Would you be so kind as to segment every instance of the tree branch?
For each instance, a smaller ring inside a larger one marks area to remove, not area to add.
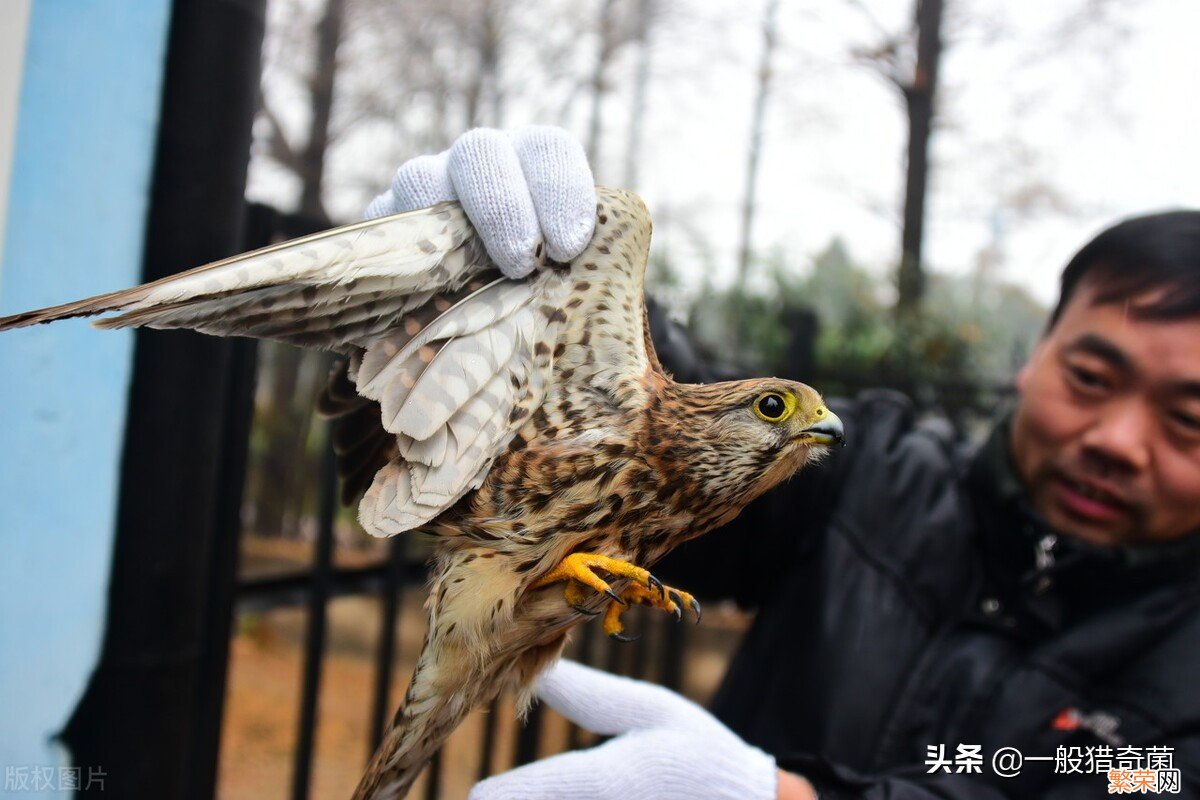
[[[267,139],[267,144],[270,157],[300,176],[300,159],[283,132],[283,127],[277,116],[272,109],[267,98],[267,92],[262,92],[260,110],[270,129]]]

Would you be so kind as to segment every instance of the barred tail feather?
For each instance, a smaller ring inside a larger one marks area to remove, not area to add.
[[[524,577],[509,558],[486,548],[473,547],[442,552],[428,599],[429,624],[425,642],[402,705],[354,794],[354,800],[394,800],[405,796],[429,760],[470,712],[489,703],[504,690],[517,691],[520,714],[528,707],[530,686],[535,676],[561,653],[567,629],[577,616],[564,607],[560,592],[548,589],[537,602],[520,602]]]
[[[430,759],[476,704],[474,694],[480,687],[478,683],[463,681],[457,687],[447,686],[443,674],[449,665],[437,662],[443,658],[431,645],[427,637],[403,704],[373,757],[353,796],[353,800],[396,800],[405,796]]]

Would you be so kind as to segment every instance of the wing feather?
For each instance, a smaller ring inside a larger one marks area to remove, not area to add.
[[[424,347],[439,349],[444,342],[454,338],[476,333],[512,313],[520,304],[529,302],[531,291],[527,282],[498,279],[462,298],[450,297],[443,302],[434,302],[430,309],[438,315],[426,323],[414,316],[405,320],[407,324],[390,332],[367,349],[356,377],[361,393],[372,399],[380,399],[377,395],[383,387],[392,383],[405,366],[405,361]]]
[[[649,253],[651,222],[647,209],[639,197],[631,192],[598,187],[598,210],[596,231],[584,252],[571,263],[572,287],[563,305],[565,321],[554,366],[554,382],[558,387],[583,386],[609,396],[618,405],[641,403],[641,384],[647,370],[658,370],[658,363],[645,328],[644,277]]]
[[[114,312],[119,315],[99,321],[98,327],[189,328],[216,335],[247,335],[325,349],[361,346],[392,326],[434,293],[458,290],[474,276],[494,268],[464,214],[456,204],[442,204],[432,208],[357,223],[226,259],[135,288],[0,319],[0,330],[67,318]]]
[[[221,261],[146,285],[1,319],[0,330],[78,316],[115,313],[97,323],[101,327],[189,328],[216,335],[247,335],[347,353],[350,360],[322,401],[322,409],[347,418],[336,442],[349,495],[361,493],[360,520],[373,535],[392,535],[430,522],[485,479],[491,464],[538,408],[552,409],[562,393],[583,384],[620,405],[634,397],[647,368],[657,363],[644,335],[642,285],[649,240],[649,219],[640,200],[628,193],[600,188],[596,237],[568,269],[541,269],[519,282],[501,277],[459,207],[453,204],[359,223]]]
[[[385,469],[379,471],[360,504],[360,520],[368,531],[388,536],[427,523],[479,484],[488,469],[543,398],[551,361],[537,356],[537,344],[555,340],[561,322],[539,314],[536,302],[561,297],[564,279],[549,272],[526,284],[525,304],[506,314],[492,313],[493,324],[448,340],[409,387],[400,378],[414,374],[409,348],[426,351],[438,343],[418,334],[393,359],[407,364],[381,391],[382,424],[397,434],[398,453]],[[453,320],[458,306],[438,318],[443,333],[466,330]],[[460,313],[480,317],[466,300]],[[375,382],[388,373],[385,368],[376,373]]]
[[[508,317],[473,335],[451,340],[440,350],[418,380],[401,407],[392,415],[384,405],[384,426],[409,435],[416,439],[425,439],[447,423],[458,409],[488,383],[497,372],[512,358],[519,337],[517,317]]]
[[[616,405],[638,402],[646,371],[659,369],[645,327],[643,282],[650,237],[650,218],[639,198],[627,192],[599,189],[598,233],[566,273],[543,271],[529,282],[497,281],[465,299],[418,330],[380,339],[364,356],[358,374],[360,393],[381,400],[383,425],[397,434],[398,453],[376,476],[360,503],[360,519],[367,531],[388,536],[428,523],[484,480],[493,462],[538,407],[555,416],[558,397],[583,385]]]

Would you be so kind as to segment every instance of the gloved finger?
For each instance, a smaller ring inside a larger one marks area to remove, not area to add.
[[[449,150],[436,154],[418,156],[407,161],[398,168],[392,182],[391,191],[395,206],[395,213],[430,207],[440,202],[458,200],[448,172]]]
[[[469,793],[468,800],[601,800],[610,796],[605,789],[612,768],[605,756],[607,744],[592,749],[561,754],[522,766],[480,782]]]
[[[377,196],[368,206],[364,216],[367,220],[382,216],[429,207],[443,201],[452,201],[457,199],[448,175],[449,150],[438,154],[418,156],[403,163],[396,171],[389,191]]]
[[[609,736],[636,730],[657,727],[683,720],[709,720],[708,714],[686,698],[657,685],[614,675],[567,660],[560,660],[539,677],[534,685],[534,693],[542,701],[573,722],[595,733]]]
[[[503,132],[491,129],[477,129],[465,133],[456,140],[449,152],[449,177],[464,210],[482,239],[489,254],[504,274],[513,278],[524,277],[545,261],[544,246],[535,209],[516,153],[511,142]]]
[[[389,188],[389,190],[375,197],[368,205],[363,216],[365,220],[370,220],[396,213],[395,205],[393,196]]]
[[[510,135],[531,195],[550,258],[563,263],[569,262],[581,253],[591,239],[596,223],[596,195],[593,175],[582,145],[564,129],[551,126],[529,126],[513,131]]]

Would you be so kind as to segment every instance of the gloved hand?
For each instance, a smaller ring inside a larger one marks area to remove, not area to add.
[[[529,126],[508,132],[483,128],[465,132],[443,153],[416,157],[399,166],[389,191],[373,199],[364,216],[371,218],[427,207],[443,201],[459,200],[499,269],[511,278],[524,277],[548,258],[567,263],[585,249],[595,226],[596,198],[593,177],[582,146],[564,129],[546,126]]]
[[[775,758],[744,742],[698,705],[664,688],[652,684],[616,676],[569,661],[560,661],[535,682],[535,693],[544,702],[575,723],[591,731],[617,737],[592,749],[566,753],[535,762],[480,782],[469,794],[469,800],[701,800],[775,800],[777,783]]]

